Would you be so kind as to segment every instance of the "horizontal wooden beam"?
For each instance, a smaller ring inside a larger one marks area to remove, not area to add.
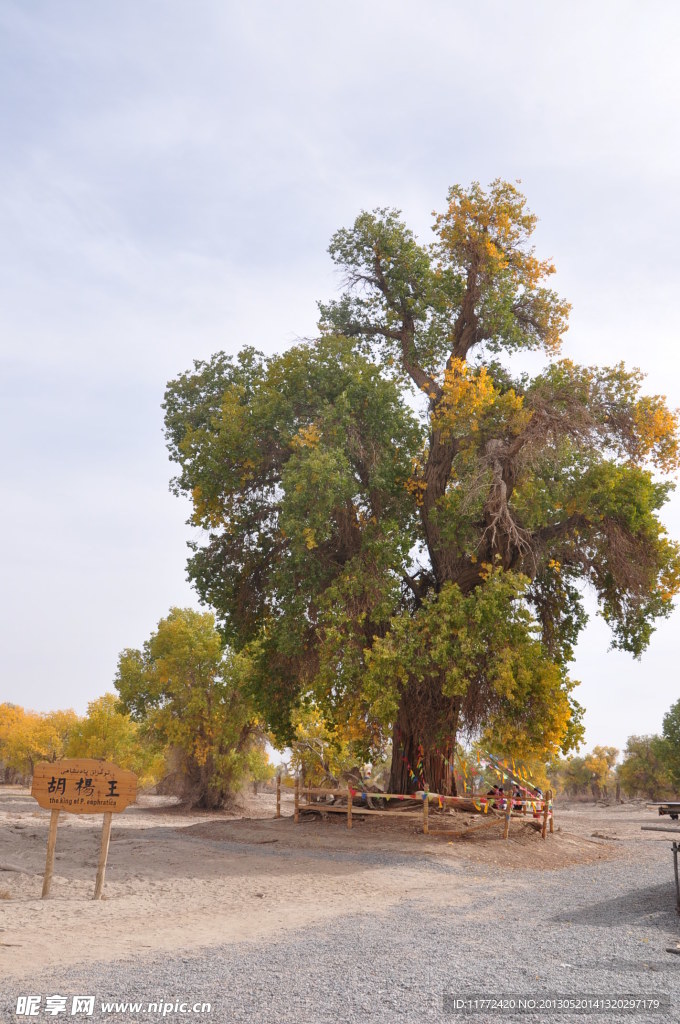
[[[393,800],[401,802],[409,801],[422,802],[426,797],[430,802],[439,801],[445,805],[470,807],[471,811],[475,810],[474,803],[485,803],[495,799],[502,800],[502,798],[487,797],[483,794],[472,796],[448,796],[434,792],[418,791],[413,794],[398,794],[356,789],[353,794],[355,799],[364,795],[369,799],[378,800]],[[347,797],[347,788],[333,789],[300,785],[300,793],[306,795]],[[542,808],[546,798],[524,799],[513,799],[513,805],[521,804],[526,807],[533,805]]]
[[[415,811],[376,810],[360,807],[354,805],[352,809],[353,816],[360,815],[398,816],[402,818],[422,818],[422,813]],[[347,806],[340,807],[332,805],[314,804],[300,804],[299,812],[327,813],[338,813],[347,814]]]
[[[475,825],[473,825],[464,830],[430,829],[430,835],[445,835],[459,837],[493,826],[506,823],[504,818],[494,818],[494,819]]]

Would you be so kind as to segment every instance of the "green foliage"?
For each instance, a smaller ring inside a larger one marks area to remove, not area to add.
[[[253,737],[253,741],[246,752],[245,761],[245,776],[254,783],[263,782],[268,782],[276,776],[276,768],[269,759],[264,734],[260,733]]]
[[[583,756],[573,756],[566,758],[554,758],[548,766],[548,774],[551,786],[558,792],[565,792],[572,796],[605,793],[609,787],[616,784],[616,775],[614,770],[619,753],[617,748],[609,746],[595,746],[591,752]]]
[[[244,658],[225,650],[212,614],[174,607],[140,650],[128,649],[120,654],[115,684],[120,696],[120,707],[141,725],[144,735],[156,743],[173,749],[178,756],[187,799],[201,807],[219,807],[244,778],[252,765],[262,771],[261,759],[253,751],[264,751],[264,736],[257,730],[251,708],[245,700],[239,678],[244,670]]]
[[[281,744],[292,740],[297,711],[312,702],[331,729],[361,722],[367,751],[383,749],[389,729],[408,741],[409,749],[450,750],[458,730],[526,747],[526,755],[547,757],[578,742],[582,728],[567,669],[586,619],[581,592],[591,586],[617,645],[638,657],[648,644],[657,618],[668,615],[680,584],[680,556],[658,519],[671,485],[660,477],[678,466],[678,422],[661,397],[643,395],[641,373],[623,368],[580,367],[556,357],[567,325],[568,305],[546,286],[554,267],[536,256],[530,242],[536,219],[515,186],[498,180],[489,187],[452,188],[431,245],[421,245],[393,210],[368,212],[333,237],[330,250],[348,285],[340,300],[321,306],[321,338],[268,359],[247,348],[235,360],[219,354],[168,384],[165,405],[168,449],[179,470],[173,486],[193,499],[192,524],[204,530],[204,541],[195,543],[188,570],[203,600],[215,609],[224,638],[245,660],[240,682]],[[508,352],[540,350],[553,359],[541,373],[514,377],[502,359]]]
[[[364,762],[365,736],[362,722],[332,728],[324,719],[317,706],[310,705],[296,711],[294,718],[295,733],[291,745],[290,768],[301,776],[305,784],[317,786],[331,783],[336,785],[349,776],[359,779],[361,768]]]
[[[477,182],[467,191],[456,185],[448,193],[449,208],[435,220],[436,241],[430,246],[421,246],[400,219],[399,211],[380,209],[359,215],[351,229],[342,229],[334,235],[329,251],[335,263],[345,270],[349,289],[340,301],[320,306],[324,324],[337,333],[359,337],[367,345],[380,336],[382,354],[399,364],[403,362],[402,335],[405,321],[412,327],[408,353],[427,373],[435,373],[452,352],[451,326],[464,343],[463,359],[471,346],[484,340],[492,351],[542,348],[553,352],[565,330],[569,306],[540,283],[555,271],[549,261],[538,261],[528,243],[537,219],[526,208],[526,200],[511,183],[495,181],[486,195]]]
[[[673,795],[673,786],[669,770],[667,750],[663,738],[657,735],[629,736],[624,754],[624,759],[616,772],[623,790],[629,796],[643,796],[651,800],[663,799]]]
[[[668,771],[676,791],[680,793],[680,700],[673,704],[664,717],[662,731],[667,759]]]
[[[87,716],[76,723],[70,733],[64,756],[75,758],[85,757],[102,758],[111,761],[120,767],[135,772],[140,785],[149,786],[159,782],[165,771],[165,758],[163,749],[142,734],[140,726],[119,710],[116,694],[108,693],[88,704]]]
[[[366,656],[367,670],[364,679],[364,692],[373,715],[387,724],[397,719],[403,693],[409,692],[410,702],[422,718],[417,731],[429,745],[443,745],[447,734],[472,733],[481,721],[485,724],[483,742],[494,749],[516,749],[524,757],[557,750],[566,738],[568,723],[580,719],[579,708],[568,700],[572,686],[559,665],[546,655],[529,609],[522,601],[528,580],[500,569],[488,572],[485,584],[464,595],[456,584],[445,584],[439,594],[429,595],[414,615],[395,617],[385,638],[377,638]]]
[[[583,794],[588,794],[592,778],[591,772],[586,766],[585,757],[573,755],[565,758],[556,757],[551,760],[548,766],[547,772],[551,787],[558,793],[565,793],[571,796]]]
[[[208,545],[196,548],[189,567],[202,598],[217,610],[226,639],[240,650],[247,646],[250,659],[249,690],[282,743],[291,738],[292,716],[301,692],[329,668],[327,659],[321,666],[318,631],[326,632],[330,651],[351,616],[354,666],[344,661],[341,671],[352,677],[373,634],[385,629],[401,598],[400,578],[415,520],[415,504],[404,488],[411,474],[411,459],[423,440],[411,413],[402,406],[398,389],[342,339],[326,338],[317,346],[300,346],[267,361],[251,352],[232,362],[221,357],[197,366],[197,377],[186,376],[167,389],[166,406],[170,449],[183,468],[175,486],[192,491],[195,523],[209,532]]]

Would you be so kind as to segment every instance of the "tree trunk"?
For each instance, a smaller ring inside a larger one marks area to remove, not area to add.
[[[409,689],[403,696],[397,720],[393,730],[392,761],[388,786],[388,792],[406,794],[424,790],[449,795],[457,795],[453,768],[458,715],[457,705],[449,698],[433,697],[423,706],[422,695],[417,696]],[[436,717],[426,712],[436,707],[437,713]]]

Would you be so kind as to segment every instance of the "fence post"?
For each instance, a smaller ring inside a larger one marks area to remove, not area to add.
[[[352,829],[352,793],[350,788],[348,786],[347,795],[347,825],[348,829]]]
[[[554,834],[554,812],[553,797],[553,793],[552,788],[549,792],[550,807],[549,826],[549,830],[550,834]]]
[[[503,836],[504,840],[508,840],[509,832],[510,819],[512,812],[512,807],[513,799],[511,793],[508,793],[505,798],[506,807],[505,808],[505,815],[504,832]]]
[[[546,834],[548,818],[549,808],[549,803],[548,796],[550,791],[547,791],[543,799],[543,819],[541,835],[542,833],[542,839],[546,840]]]
[[[299,776],[296,776],[295,785],[294,810],[294,822],[299,824],[299,799],[300,787]]]
[[[426,791],[423,801],[423,834],[429,834],[429,795]]]
[[[281,818],[281,774],[277,772],[276,783],[276,818]]]

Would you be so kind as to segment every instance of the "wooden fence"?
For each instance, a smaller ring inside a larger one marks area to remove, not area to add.
[[[423,834],[459,837],[490,827],[503,825],[503,838],[508,839],[511,820],[525,821],[530,812],[539,825],[543,839],[554,830],[553,792],[549,789],[545,797],[532,800],[509,797],[456,797],[421,791],[410,795],[368,792],[347,787],[333,789],[300,785],[300,780],[296,777],[294,793],[294,822],[299,823],[301,813],[341,813],[346,816],[348,829],[352,828],[353,815],[396,816],[408,820],[421,819]],[[487,820],[460,830],[438,827],[441,822],[435,821],[435,828],[430,825],[430,805],[434,801],[441,810],[450,807],[455,811],[483,816]],[[364,802],[370,800],[390,802],[397,801],[403,806],[399,809],[388,808],[375,809],[353,803],[356,797],[361,797]],[[312,803],[312,795],[345,799],[347,804],[338,806],[333,803]],[[277,775],[276,817],[281,817],[281,778]],[[414,810],[403,809],[406,800],[414,804]]]

